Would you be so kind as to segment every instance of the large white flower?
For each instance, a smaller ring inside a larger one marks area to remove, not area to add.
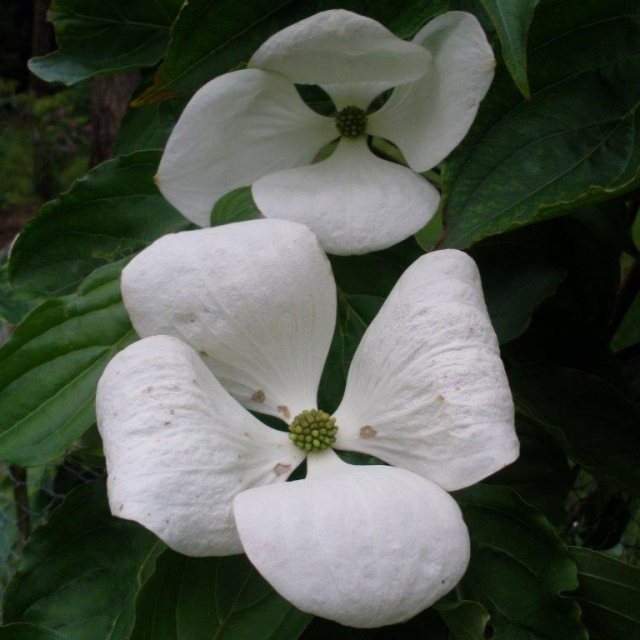
[[[249,68],[217,77],[199,90],[184,110],[167,144],[157,175],[160,191],[186,217],[201,226],[208,226],[213,204],[226,193],[240,186],[252,185],[253,196],[263,215],[305,223],[315,232],[328,252],[339,254],[365,253],[391,246],[416,232],[434,215],[439,203],[439,192],[420,175],[442,161],[463,139],[494,76],[494,56],[476,17],[464,12],[447,12],[428,23],[411,42],[402,41],[376,21],[344,10],[329,10],[313,16],[277,32],[260,47],[249,62]],[[336,119],[322,116],[310,109],[297,94],[294,84],[319,85],[330,95],[338,112]],[[378,158],[367,147],[367,135],[378,136],[398,145],[411,169]],[[322,148],[340,136],[335,152],[323,162],[310,164]],[[395,87],[390,99],[376,112],[365,114],[375,97]]]
[[[512,400],[474,262],[464,253],[453,250],[434,252],[419,259],[404,273],[365,334],[351,364],[344,397],[333,418],[315,408],[317,389],[333,334],[336,315],[336,289],[329,263],[312,232],[302,225],[281,220],[258,220],[163,237],[137,256],[124,270],[121,289],[134,326],[143,338],[114,357],[98,385],[97,411],[108,467],[109,498],[113,514],[140,522],[175,550],[193,556],[236,554],[243,551],[274,588],[300,609],[356,627],[373,627],[403,621],[430,605],[455,585],[466,569],[469,555],[468,533],[456,503],[447,493],[474,483],[514,460],[519,448],[514,432]],[[354,466],[341,461],[330,447],[371,454],[392,465]],[[292,435],[263,425],[246,409],[282,417]],[[306,456],[307,478],[284,482]]]

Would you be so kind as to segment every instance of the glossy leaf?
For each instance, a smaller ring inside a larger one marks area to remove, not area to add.
[[[638,437],[639,413],[632,403],[602,379],[582,371],[571,369],[548,363],[518,367],[510,371],[509,376],[518,408],[529,417],[547,430],[566,451],[570,457],[597,478],[635,495],[640,495],[640,441]]]
[[[164,547],[157,538],[137,524],[112,517],[109,512],[104,484],[97,482],[79,488],[67,496],[64,502],[52,515],[48,523],[34,532],[26,547],[17,573],[7,590],[4,606],[5,623],[27,623],[43,629],[37,633],[25,625],[18,625],[25,640],[88,640],[123,640],[129,636],[134,620],[134,600],[139,589],[153,571],[157,555]]]
[[[154,65],[160,60],[168,43],[169,29],[183,0],[114,0],[107,2],[96,0],[54,0],[47,17],[54,24],[59,50],[45,56],[31,59],[29,66],[30,70],[45,81],[62,82],[69,85],[98,74],[110,73]]]
[[[70,190],[45,206],[20,234],[11,251],[10,275],[14,284],[24,288],[49,294],[65,293],[73,289],[96,268],[132,255],[165,233],[187,228],[189,224],[160,194],[152,181],[159,158],[159,151],[143,151],[103,163],[75,182]]]
[[[70,444],[95,422],[94,396],[97,382],[104,368],[113,355],[136,338],[121,300],[119,286],[120,264],[106,266],[92,274],[74,294],[47,301],[30,314],[0,351],[0,458],[23,466],[43,464],[61,457]]]
[[[130,640],[238,640],[296,640],[313,617],[296,610],[272,590],[244,556],[217,558],[189,558],[169,550],[158,560],[156,572],[139,594],[136,609],[137,623]]]
[[[495,638],[527,637],[543,640],[586,640],[588,635],[580,623],[580,611],[573,599],[561,595],[578,587],[577,570],[566,549],[551,525],[540,512],[521,500],[515,493],[507,488],[477,485],[455,494],[470,531],[472,547],[470,566],[462,582],[463,592],[483,605],[490,614]]]
[[[640,72],[640,5],[634,0],[551,0],[538,6],[530,37],[529,74],[532,90],[531,99],[525,100],[516,90],[506,72],[499,72],[468,136],[447,162],[444,173],[445,246],[465,247],[485,237],[568,212],[582,204],[603,200],[625,192],[640,184],[640,85],[636,80]]]
[[[602,553],[585,548],[571,547],[569,552],[578,566],[580,587],[575,596],[583,611],[584,619],[593,637],[599,640],[628,640],[632,638],[640,637],[640,569],[617,560]]]
[[[503,58],[516,84],[525,97],[529,96],[529,86],[527,76],[527,36],[533,18],[534,12],[539,0],[481,0],[483,7],[490,16],[500,38]]]
[[[172,32],[171,42],[165,60],[159,69],[154,82],[134,103],[138,105],[153,103],[191,94],[206,82],[223,73],[245,65],[251,56],[268,37],[286,26],[324,9],[340,7],[368,15],[386,24],[402,37],[409,37],[430,17],[446,9],[448,0],[400,0],[391,4],[382,0],[354,0],[325,2],[320,0],[257,0],[240,4],[235,0],[190,0],[181,12]]]

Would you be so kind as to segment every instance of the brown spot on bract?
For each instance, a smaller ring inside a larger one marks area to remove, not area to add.
[[[122,512],[124,508],[124,504],[121,503],[118,508],[118,512]]]
[[[152,392],[153,391],[153,387],[151,385],[143,390],[143,393],[148,394]]]
[[[171,422],[169,421],[165,421],[164,424],[164,426],[170,426],[171,424]]]
[[[277,410],[283,415],[285,419],[289,419],[291,415],[288,407],[284,405],[277,405]]]
[[[199,352],[200,355],[206,357],[210,356],[209,355],[207,351],[203,349],[200,349]]]
[[[446,400],[445,396],[441,394],[439,394],[436,399],[441,402],[445,402]]]
[[[262,390],[258,390],[251,396],[251,400],[257,403],[262,403],[264,402],[266,398],[265,394]]]
[[[175,415],[175,411],[174,409],[170,409],[170,413],[171,415]]]
[[[289,472],[291,468],[290,464],[277,463],[279,464],[276,464],[273,470],[276,475],[276,476],[280,476],[284,474]]]
[[[359,433],[359,437],[363,439],[369,439],[373,438],[377,435],[377,431],[371,425],[366,425],[361,428]]]

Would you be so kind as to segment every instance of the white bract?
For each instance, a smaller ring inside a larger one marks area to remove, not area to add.
[[[356,466],[344,463],[331,449],[308,454],[306,479],[284,482],[307,455],[283,432],[265,426],[246,409],[280,417],[293,428],[297,414],[316,407],[317,390],[334,331],[336,316],[336,288],[328,261],[314,234],[302,225],[282,220],[259,220],[164,236],[137,256],[123,271],[122,292],[131,320],[142,339],[117,355],[106,368],[98,387],[97,412],[107,460],[109,497],[113,514],[142,523],[176,551],[195,556],[245,553],[274,588],[300,609],[355,627],[374,627],[406,620],[448,592],[464,574],[469,556],[468,533],[456,503],[447,493],[478,481],[516,459],[518,450],[510,391],[486,309],[476,264],[464,253],[450,249],[425,255],[406,270],[364,335],[351,364],[344,398],[334,415],[338,428],[335,448],[371,454],[392,465]]]
[[[270,37],[249,60],[249,68],[220,76],[200,88],[184,110],[167,144],[156,179],[161,192],[184,216],[201,226],[209,226],[212,207],[226,192],[251,184],[254,200],[264,216],[302,222],[313,230],[328,253],[361,254],[391,246],[419,230],[436,213],[440,197],[438,191],[420,175],[442,161],[463,139],[494,76],[494,56],[476,17],[464,12],[448,12],[432,20],[409,42],[401,40],[376,21],[344,10],[329,10],[292,25]],[[303,102],[294,85],[320,85],[333,100],[341,125],[336,118],[319,115]],[[386,139],[398,146],[410,168],[378,158],[367,146],[368,135]],[[336,150],[326,160],[311,164],[321,149],[340,137]],[[393,87],[393,94],[381,108],[365,116],[377,96]],[[357,115],[355,128],[344,117],[353,106]]]

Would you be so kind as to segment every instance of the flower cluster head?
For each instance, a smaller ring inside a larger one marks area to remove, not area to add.
[[[123,271],[121,292],[140,339],[112,359],[98,385],[97,416],[107,458],[109,498],[113,514],[142,523],[175,550],[193,556],[245,554],[278,592],[300,609],[355,627],[375,627],[407,620],[450,590],[464,574],[469,558],[469,537],[459,509],[447,492],[473,484],[517,458],[511,396],[474,261],[456,250],[435,251],[418,259],[405,271],[364,335],[352,361],[342,402],[331,417],[316,405],[317,389],[335,329],[336,289],[328,259],[309,228],[287,220],[264,219],[165,236],[138,255]],[[335,450],[364,452],[387,464],[360,466],[344,463]],[[267,427],[249,411],[280,417],[290,432]],[[285,482],[306,458],[306,478]]]
[[[463,139],[494,76],[494,57],[483,30],[473,15],[454,11],[439,16],[422,28],[411,42],[401,40],[376,21],[345,10],[329,10],[298,22],[273,35],[255,52],[246,69],[221,75],[203,86],[187,105],[170,137],[158,170],[157,183],[163,195],[186,217],[200,226],[208,226],[213,205],[224,195],[238,187],[252,185],[253,198],[264,217],[287,219],[305,224],[314,231],[327,252],[341,255],[366,253],[391,246],[418,231],[437,211],[440,195],[421,174],[441,162]],[[295,85],[318,85],[330,96],[335,109],[331,117],[314,112],[301,98]],[[371,136],[386,140],[399,147],[408,167],[377,157],[367,145]],[[330,157],[312,164],[320,152],[339,140]]]

